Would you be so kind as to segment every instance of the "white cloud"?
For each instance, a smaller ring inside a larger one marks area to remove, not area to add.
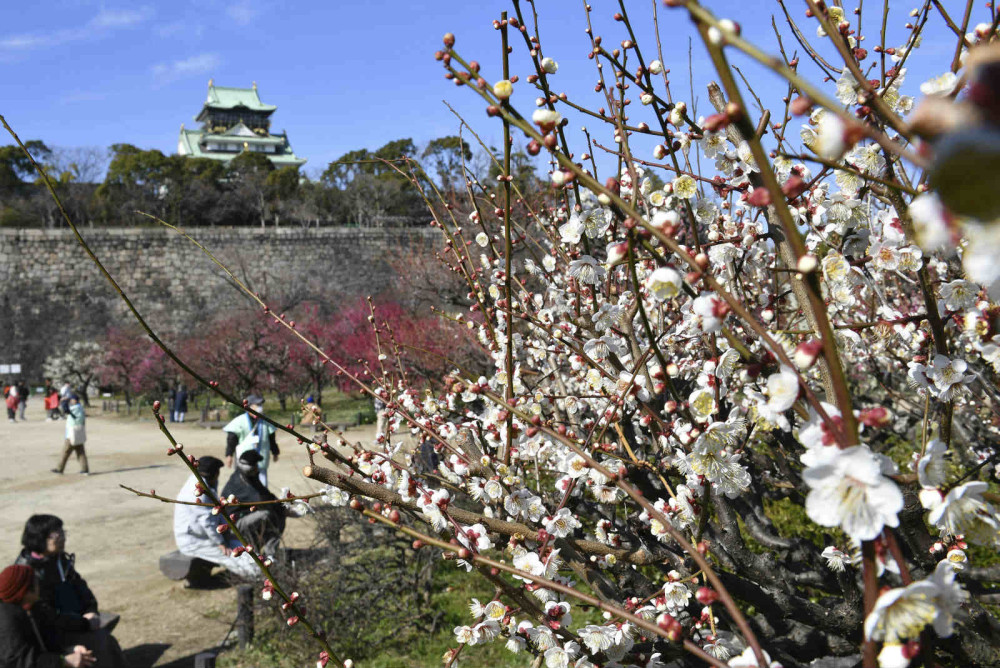
[[[147,20],[151,17],[153,12],[149,7],[143,8],[119,10],[103,10],[88,23],[92,28],[108,28],[127,27],[141,23]]]
[[[158,84],[162,85],[187,76],[208,73],[220,66],[221,60],[217,53],[203,53],[169,63],[161,63],[153,66],[152,72]]]
[[[149,20],[153,15],[152,9],[147,7],[119,10],[102,10],[80,27],[63,28],[43,33],[24,33],[0,38],[0,51],[13,52],[25,51],[33,49],[57,46],[87,39],[98,39],[106,36],[115,30],[132,27]]]
[[[248,0],[239,0],[226,7],[226,14],[237,23],[241,25],[247,25],[261,12]]]

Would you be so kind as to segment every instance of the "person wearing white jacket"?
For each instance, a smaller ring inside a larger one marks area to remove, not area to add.
[[[89,466],[85,448],[86,436],[86,418],[83,406],[75,393],[68,396],[67,418],[65,430],[65,440],[60,462],[57,468],[51,470],[55,473],[62,474],[70,456],[75,453],[81,468],[81,474],[89,476]]]
[[[233,550],[241,544],[227,532],[220,532],[219,527],[226,524],[222,516],[212,513],[212,505],[191,505],[182,503],[175,505],[174,518],[174,534],[178,549],[183,554],[215,563],[242,577],[256,577],[260,571],[249,554],[243,553],[233,556]],[[223,465],[222,461],[214,457],[207,456],[198,459],[198,471],[217,496],[219,473]],[[211,503],[209,496],[196,490],[197,478],[192,474],[185,483],[177,498],[183,502]]]

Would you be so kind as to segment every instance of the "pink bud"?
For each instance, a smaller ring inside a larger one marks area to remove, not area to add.
[[[808,369],[814,364],[822,349],[822,342],[819,340],[812,340],[801,343],[797,346],[793,355],[793,360],[800,369]]]
[[[859,416],[860,421],[867,426],[872,427],[880,427],[888,424],[891,420],[891,414],[883,405],[862,410]]]
[[[696,598],[702,605],[710,605],[718,599],[718,594],[711,588],[703,586],[698,589],[696,593]]]

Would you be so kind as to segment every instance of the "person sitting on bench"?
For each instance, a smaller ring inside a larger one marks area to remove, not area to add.
[[[46,645],[54,647],[69,647],[83,645],[93,652],[95,661],[106,668],[121,668],[127,665],[122,649],[112,633],[119,620],[119,615],[99,612],[97,600],[88,585],[75,568],[75,555],[65,552],[67,533],[62,520],[55,515],[35,514],[26,521],[21,541],[23,548],[16,560],[16,564],[30,567],[37,582],[39,598],[33,607],[32,614]]]
[[[252,509],[248,506],[241,506],[233,509],[232,514],[236,515],[236,525],[245,538],[262,554],[274,555],[285,527],[287,517],[290,513],[264,485],[259,478],[259,464],[262,457],[254,448],[247,448],[237,457],[236,468],[222,491],[222,497],[228,499],[233,496],[239,504],[260,504],[260,502],[269,502]]]
[[[244,577],[254,577],[259,575],[259,569],[249,554],[243,553],[233,557],[233,550],[241,545],[228,531],[220,532],[219,527],[227,525],[222,514],[212,514],[212,505],[190,505],[181,503],[174,506],[174,534],[178,549],[183,554],[205,560],[222,566],[234,574]],[[200,475],[211,488],[212,492],[217,494],[219,473],[223,465],[222,461],[214,457],[206,456],[198,460],[197,469]],[[178,501],[211,504],[212,500],[199,486],[196,476],[191,474],[178,495]]]

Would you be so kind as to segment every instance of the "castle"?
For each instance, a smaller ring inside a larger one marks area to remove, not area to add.
[[[207,98],[200,112],[194,119],[202,124],[201,129],[193,130],[181,126],[178,148],[179,155],[207,158],[228,162],[245,150],[264,154],[276,168],[291,166],[299,167],[307,161],[297,156],[292,151],[286,132],[271,134],[271,116],[278,107],[261,103],[255,81],[250,89],[216,86],[209,80]]]

